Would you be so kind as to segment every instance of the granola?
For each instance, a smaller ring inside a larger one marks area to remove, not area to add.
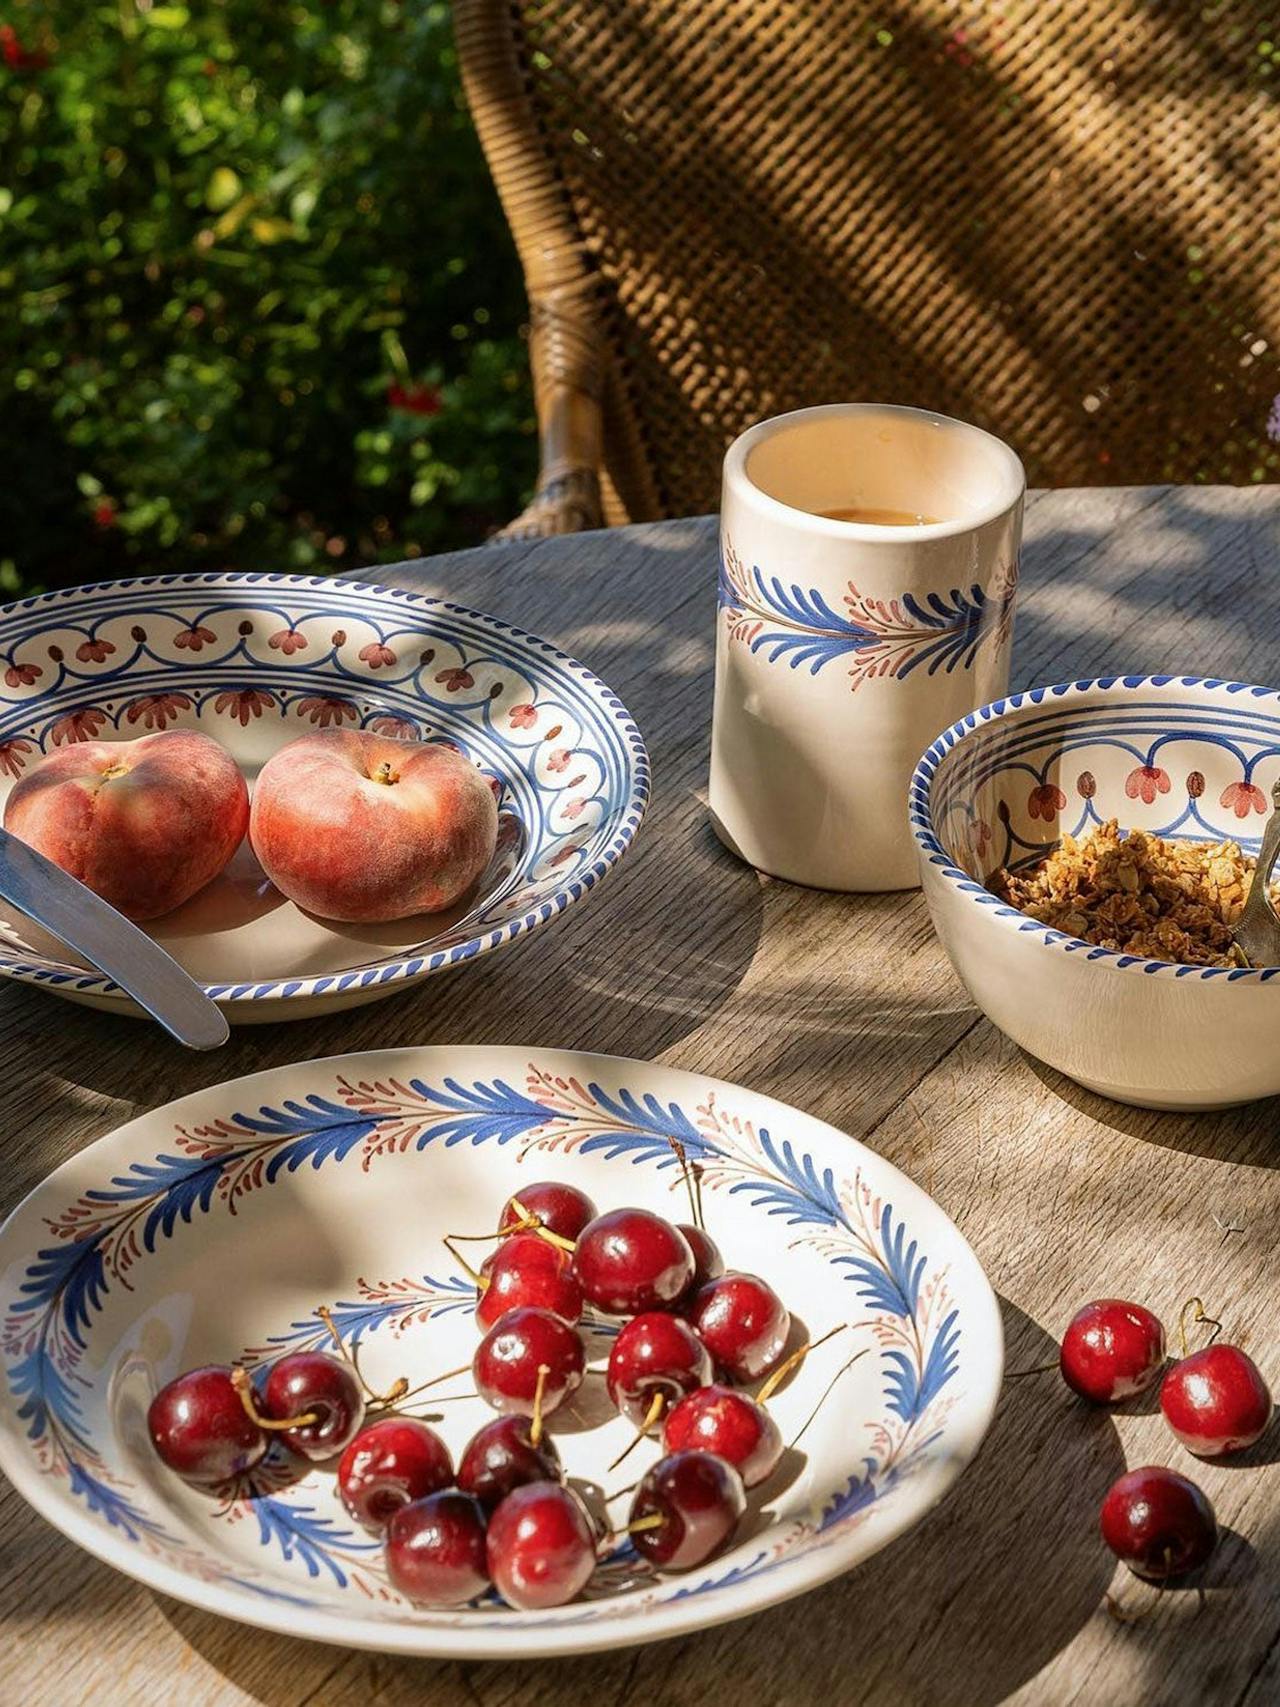
[[[1114,818],[1081,840],[1065,834],[1059,846],[1032,869],[1014,872],[1002,868],[989,879],[988,888],[1006,902],[1045,925],[1103,948],[1187,966],[1243,966],[1249,963],[1232,938],[1231,929],[1243,909],[1256,861],[1231,840],[1218,843],[1173,841],[1136,830],[1123,834]]]

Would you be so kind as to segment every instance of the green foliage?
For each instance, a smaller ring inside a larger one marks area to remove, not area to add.
[[[137,571],[226,566],[291,569],[342,567],[475,542],[516,511],[531,485],[535,452],[518,265],[460,96],[447,6],[418,0],[203,0],[191,6],[132,0],[1,1],[0,40],[0,360],[0,588],[66,582]]]

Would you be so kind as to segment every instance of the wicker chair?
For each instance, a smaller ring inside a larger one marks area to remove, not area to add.
[[[984,7],[937,0],[454,0],[464,85],[525,268],[543,464],[536,499],[510,532],[547,533],[716,508],[722,449],[752,419],[806,403],[845,398],[914,402],[988,425],[1017,447],[1035,484],[1275,480],[1280,457],[1280,200],[1280,39],[1270,40],[1273,1],[1005,0]]]

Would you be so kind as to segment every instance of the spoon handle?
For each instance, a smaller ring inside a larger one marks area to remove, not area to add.
[[[1270,884],[1274,868],[1280,855],[1280,778],[1272,789],[1273,811],[1266,825],[1245,906],[1232,934],[1254,966],[1280,965],[1280,924],[1270,899]]]

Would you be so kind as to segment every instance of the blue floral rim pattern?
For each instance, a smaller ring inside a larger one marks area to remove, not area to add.
[[[1038,706],[1099,693],[1175,688],[1216,690],[1246,700],[1264,701],[1280,715],[1280,694],[1272,689],[1214,678],[1158,675],[1150,676],[1118,676],[1070,682],[1026,690],[974,710],[942,733],[921,757],[911,780],[908,804],[909,818],[918,849],[943,877],[1007,927],[1034,937],[1048,947],[1078,955],[1116,970],[1184,982],[1269,983],[1280,977],[1280,967],[1255,968],[1183,966],[1100,947],[1046,926],[1006,904],[957,864],[936,833],[932,797],[933,783],[942,761],[977,729],[996,722],[1026,706]],[[1212,705],[1201,708],[1212,716]]]

